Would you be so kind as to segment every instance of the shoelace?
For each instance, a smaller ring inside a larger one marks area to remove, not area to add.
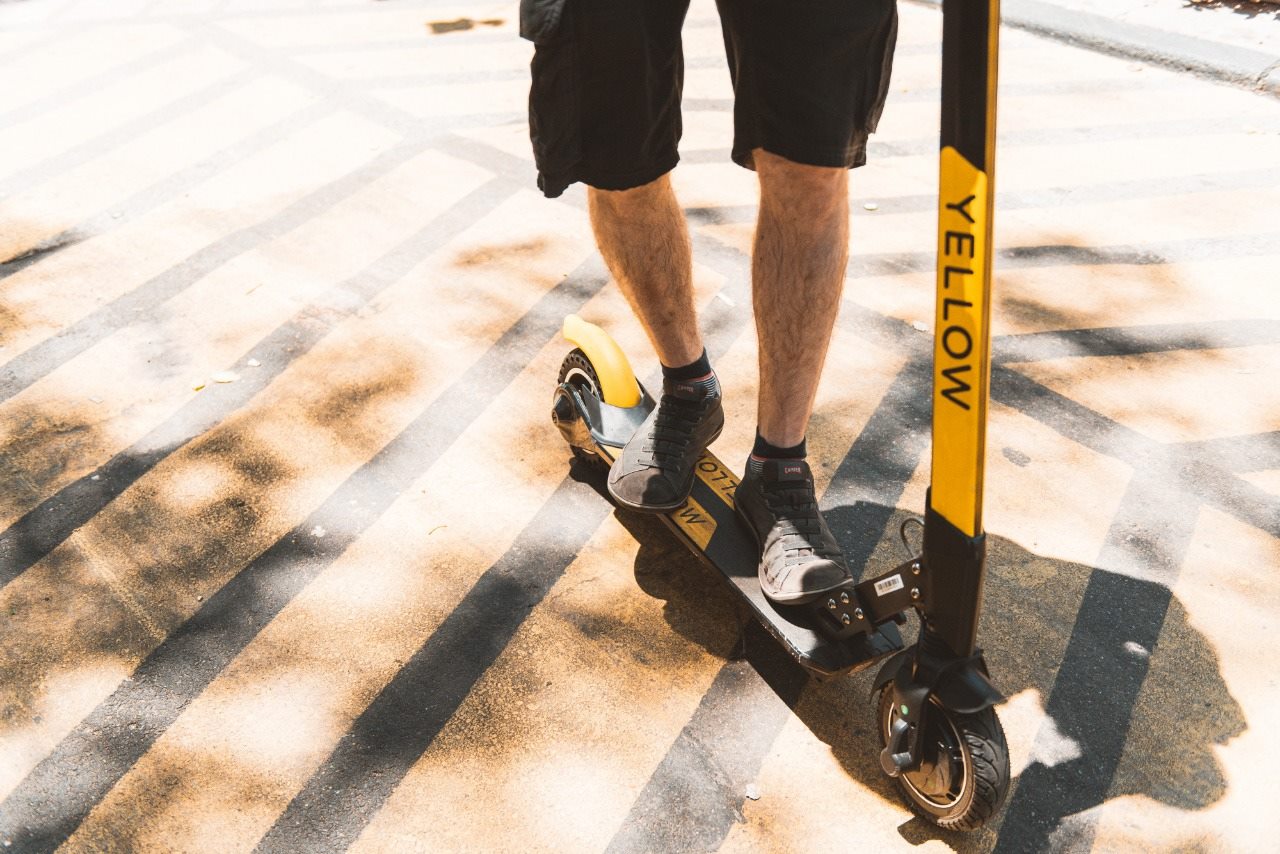
[[[700,418],[702,407],[700,402],[691,401],[671,395],[663,395],[647,443],[641,448],[648,456],[638,461],[645,465],[669,472],[677,469]]]
[[[763,492],[767,507],[776,519],[775,526],[779,531],[779,539],[783,549],[786,564],[802,563],[814,557],[836,559],[840,557],[839,552],[830,548],[823,540],[817,502],[810,484],[806,482],[782,482],[766,484]]]

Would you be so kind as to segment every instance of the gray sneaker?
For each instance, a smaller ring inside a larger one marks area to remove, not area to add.
[[[610,494],[617,503],[634,510],[646,512],[664,512],[676,509],[684,503],[692,489],[695,464],[709,444],[720,435],[724,422],[720,394],[710,393],[702,383],[671,380],[664,380],[661,400],[624,448],[610,469],[607,485]]]
[[[757,573],[764,594],[775,603],[793,605],[812,601],[852,579],[841,550],[819,512],[809,465],[804,460],[765,460],[759,472],[754,471],[752,462],[735,492],[735,509],[754,537],[762,556]]]

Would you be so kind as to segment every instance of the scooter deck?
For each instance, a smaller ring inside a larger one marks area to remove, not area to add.
[[[842,639],[830,639],[813,627],[811,612],[800,606],[776,606],[762,594],[758,578],[758,553],[754,542],[735,512],[733,501],[739,479],[709,451],[697,462],[695,482],[690,497],[681,508],[661,516],[667,525],[701,558],[723,576],[764,626],[803,668],[821,677],[832,677],[866,668],[904,647],[897,624],[890,622],[863,633]],[[607,446],[599,446],[610,457],[619,451]]]

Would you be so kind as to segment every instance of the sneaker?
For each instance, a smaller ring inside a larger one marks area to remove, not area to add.
[[[624,448],[610,469],[607,486],[610,494],[617,503],[634,510],[646,512],[664,512],[676,509],[684,503],[692,488],[696,463],[709,444],[720,435],[724,422],[724,417],[720,394],[709,389],[705,383],[664,379],[661,400]]]
[[[793,605],[811,601],[851,580],[841,549],[819,512],[809,465],[801,460],[752,460],[735,492],[735,509],[754,537],[761,554],[758,575],[763,593],[775,603]]]

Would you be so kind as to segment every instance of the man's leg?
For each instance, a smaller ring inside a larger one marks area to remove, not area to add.
[[[805,436],[840,300],[848,251],[848,180],[846,168],[802,165],[756,148],[752,154],[762,189],[753,257],[753,297],[759,344],[760,385],[756,444],[737,492],[736,507],[761,546],[759,577],[764,593],[776,602],[797,603],[812,600],[845,583],[850,577],[838,544],[819,515],[811,472],[805,460]]]
[[[667,511],[682,505],[692,487],[695,463],[708,444],[718,436],[724,423],[719,386],[702,346],[693,299],[691,249],[686,223],[676,200],[667,175],[652,182],[626,191],[589,190],[589,206],[592,224],[601,253],[659,355],[663,373],[663,389],[656,408],[621,453],[609,472],[608,489],[618,503],[636,510]]]
[[[677,165],[681,126],[680,107],[684,70],[681,30],[690,0],[593,0],[581,3],[522,3],[522,33],[536,40],[530,103],[530,132],[542,191],[553,199],[574,181],[588,184],[590,217],[600,250],[663,362],[663,388],[656,407],[611,467],[607,488],[619,504],[641,510],[666,511],[682,505],[692,486],[695,461],[724,425],[719,389],[702,347],[693,300],[690,240],[667,174]]]
[[[703,350],[693,301],[691,247],[686,223],[667,174],[654,181],[634,189],[615,191],[588,188],[589,211],[595,238],[605,262],[643,326],[664,367],[686,366],[699,358]]]
[[[780,448],[795,446],[804,439],[840,301],[848,253],[848,171],[844,168],[804,166],[757,148],[752,156],[760,179],[761,195],[752,261],[753,297],[759,344],[760,382],[758,409],[759,434],[769,443]]]

